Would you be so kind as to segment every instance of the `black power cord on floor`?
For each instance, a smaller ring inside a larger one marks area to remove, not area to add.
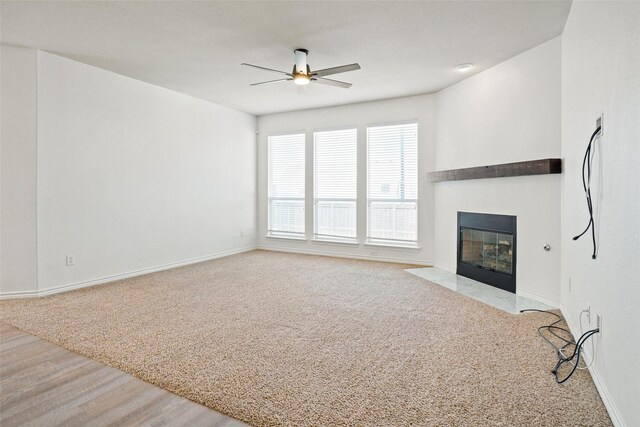
[[[564,320],[559,314],[551,311],[535,309],[524,309],[519,312],[539,312],[554,315],[558,319],[548,325],[544,325],[538,328],[538,333],[556,352],[558,360],[552,372],[558,384],[562,384],[570,378],[578,367],[583,346],[587,339],[599,332],[598,328],[583,333],[576,343],[573,338],[568,339],[555,333],[554,330],[562,331],[572,338],[571,332],[568,329],[557,326],[556,325]],[[556,345],[541,332],[545,330],[565,343],[560,348]],[[567,363],[573,365],[568,374],[560,378],[559,369]],[[562,350],[571,345],[575,346],[573,352],[570,356],[565,356]]]
[[[591,137],[583,159],[582,170],[582,180],[586,198],[589,217],[589,221],[587,226],[583,232],[578,235],[573,237],[573,240],[577,240],[585,234],[590,228],[591,230],[593,248],[592,259],[596,259],[597,253],[597,248],[595,226],[593,215],[593,204],[591,194],[591,185],[590,187],[591,179],[592,163],[593,157],[592,152],[595,153],[595,146],[594,142],[596,137],[600,134],[601,126],[598,126]]]
[[[586,332],[579,338],[572,355],[567,357],[560,352],[559,351],[558,357],[558,361],[555,367],[552,371],[558,384],[562,384],[570,378],[578,367],[581,351],[583,346],[587,339],[599,332],[599,329],[595,328],[597,329],[590,330]],[[559,376],[558,371],[562,365],[570,362],[573,366],[567,375],[561,380]],[[575,358],[575,362],[571,361]]]
[[[538,312],[550,314],[556,316],[557,320],[551,324],[542,326],[537,329],[538,334],[557,352],[559,352],[563,349],[570,345],[575,344],[574,338],[567,339],[555,333],[554,330],[564,331],[567,335],[571,337],[571,334],[569,330],[556,326],[556,325],[564,320],[561,316],[554,312],[545,310],[533,309],[524,309],[519,311],[522,313],[525,312]],[[543,330],[547,330],[550,334],[556,337],[565,343],[562,347],[558,347],[545,336],[542,333]]]

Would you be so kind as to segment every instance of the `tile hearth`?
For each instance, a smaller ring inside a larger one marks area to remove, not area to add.
[[[509,313],[514,314],[519,314],[519,310],[530,308],[545,310],[556,308],[529,298],[514,294],[468,278],[434,267],[407,269],[405,271],[452,290]]]

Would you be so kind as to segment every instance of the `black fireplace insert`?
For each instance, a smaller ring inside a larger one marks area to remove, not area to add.
[[[488,214],[482,213],[458,212],[457,274],[515,293],[516,289],[516,257],[517,220],[515,216]]]

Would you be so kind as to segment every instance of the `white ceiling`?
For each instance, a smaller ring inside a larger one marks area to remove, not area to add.
[[[415,2],[393,1],[330,1],[172,2],[3,2],[1,6],[1,41],[6,44],[38,48],[118,73],[257,115],[434,92],[561,34],[570,9],[571,1],[433,1]],[[290,72],[294,62],[293,48],[310,49],[308,61],[313,70],[357,62],[363,69],[331,77],[353,83],[350,89],[310,84],[302,94],[292,82],[250,87],[250,83],[277,78],[277,74],[241,67],[239,63],[246,62]],[[454,69],[456,65],[467,62],[476,64],[471,73],[461,74]]]

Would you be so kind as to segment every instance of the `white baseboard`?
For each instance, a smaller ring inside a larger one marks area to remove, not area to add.
[[[516,295],[528,298],[532,300],[540,302],[555,308],[557,308],[560,306],[560,302],[541,296],[537,294],[522,290],[516,289]]]
[[[206,261],[255,250],[257,246],[250,246],[242,248],[226,251],[167,264],[132,271],[120,274],[102,277],[101,278],[64,285],[59,286],[43,290],[8,292],[0,293],[0,299],[9,299],[38,297],[60,293],[91,286],[109,283],[114,281],[170,269]]]
[[[615,427],[625,427],[621,417],[613,402],[610,398],[606,387],[599,374],[595,364],[592,364],[591,355],[583,351],[582,354],[587,365],[590,366],[588,370],[612,422]],[[570,331],[576,340],[580,335],[580,329],[575,327],[570,318],[566,313],[562,304],[560,304],[560,311],[568,326]]]
[[[373,261],[398,263],[407,264],[413,264],[423,266],[431,266],[431,264],[423,260],[416,260],[401,258],[370,256],[345,254],[333,252],[307,249],[295,249],[266,246],[258,246],[257,249],[278,252],[303,254],[312,255],[333,257],[336,258],[343,258],[364,260]]]
[[[10,299],[25,298],[39,297],[37,290],[33,290],[31,291],[19,291],[1,292],[0,295],[0,300]]]

